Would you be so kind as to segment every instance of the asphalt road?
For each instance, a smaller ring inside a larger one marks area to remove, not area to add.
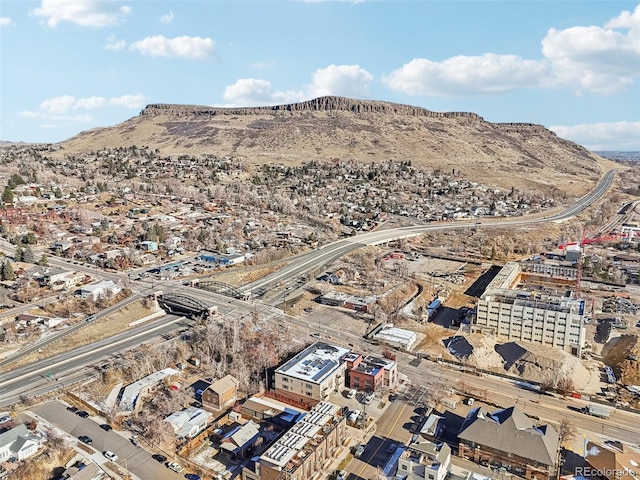
[[[134,446],[129,440],[128,434],[114,430],[109,432],[102,430],[99,426],[104,420],[97,417],[82,418],[67,410],[65,405],[58,401],[54,401],[39,405],[31,409],[37,416],[56,426],[76,439],[83,435],[89,436],[93,441],[89,448],[95,451],[90,457],[99,464],[104,464],[107,460],[101,453],[107,450],[117,453],[118,459],[116,463],[143,480],[184,478],[184,474],[187,470],[181,474],[175,473],[151,457],[152,453],[141,447]]]
[[[441,230],[462,229],[472,227],[476,228],[499,227],[507,228],[511,226],[564,221],[574,217],[586,209],[603,196],[610,187],[616,172],[610,169],[601,179],[594,189],[571,206],[558,213],[545,217],[508,219],[504,220],[479,219],[477,220],[418,225],[364,233],[326,245],[299,257],[292,263],[273,273],[242,287],[243,292],[253,292],[299,278],[311,270],[331,263],[342,256],[365,245],[376,245],[399,239],[414,237],[429,232]]]
[[[21,395],[35,396],[35,392],[41,394],[50,392],[69,384],[74,383],[80,379],[92,377],[95,372],[80,371],[87,365],[92,365],[119,352],[127,350],[157,337],[169,334],[179,329],[186,329],[193,325],[193,321],[173,315],[167,315],[148,323],[100,341],[73,349],[61,354],[11,370],[3,374],[0,381],[0,405],[10,405],[20,400]]]

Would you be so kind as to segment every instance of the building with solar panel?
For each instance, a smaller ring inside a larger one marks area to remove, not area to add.
[[[313,406],[319,402],[329,398],[330,393],[337,392],[345,386],[346,363],[343,358],[350,350],[322,342],[316,342],[279,367],[275,373],[275,388],[278,396],[309,406]]]

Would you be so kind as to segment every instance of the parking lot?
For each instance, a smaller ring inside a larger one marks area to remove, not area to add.
[[[31,410],[39,421],[45,421],[63,431],[68,435],[65,442],[80,444],[78,437],[87,435],[91,440],[91,445],[83,445],[82,452],[93,451],[90,455],[90,459],[101,465],[109,461],[104,457],[103,452],[108,451],[114,452],[118,458],[116,464],[142,479],[152,479],[156,478],[169,479],[184,479],[184,473],[179,475],[166,468],[164,464],[152,458],[152,454],[157,452],[150,452],[139,446],[135,446],[130,440],[130,433],[104,430],[99,426],[105,422],[103,418],[90,416],[83,418],[68,410],[66,405],[58,401],[53,401],[35,406]]]

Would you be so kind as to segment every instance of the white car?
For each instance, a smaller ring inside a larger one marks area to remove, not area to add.
[[[356,389],[350,389],[345,397],[351,399],[355,397],[357,393]]]
[[[342,470],[338,472],[336,476],[336,480],[346,480],[348,473],[344,470]]]
[[[363,403],[369,405],[373,399],[375,396],[374,392],[369,392],[364,396]]]
[[[108,459],[109,460],[114,462],[118,460],[118,457],[114,452],[110,451],[107,451],[103,452],[104,457]]]
[[[167,464],[167,467],[171,470],[177,473],[181,473],[184,469],[181,465],[176,462],[171,462]]]

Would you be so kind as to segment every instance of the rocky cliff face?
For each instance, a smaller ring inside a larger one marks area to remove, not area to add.
[[[153,104],[143,109],[140,115],[113,127],[85,132],[61,144],[61,154],[76,153],[108,147],[144,145],[156,148],[165,154],[194,154],[203,153],[241,157],[249,162],[269,162],[298,163],[314,159],[349,158],[365,161],[410,160],[417,166],[455,170],[478,180],[501,186],[559,188],[573,184],[584,184],[582,190],[588,189],[601,173],[603,160],[582,147],[562,139],[540,125],[525,123],[490,123],[475,113],[459,112],[435,112],[419,107],[376,101],[363,101],[340,97],[327,96],[299,103],[263,107],[229,108],[189,105]]]

